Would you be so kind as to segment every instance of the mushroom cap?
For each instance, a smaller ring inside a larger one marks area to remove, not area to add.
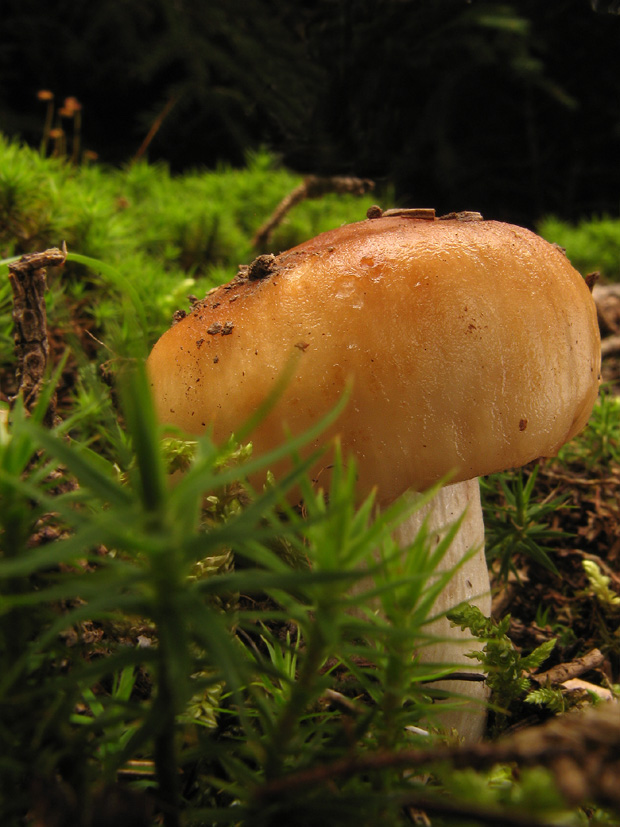
[[[302,433],[334,407],[351,380],[350,399],[337,421],[307,448],[308,452],[338,436],[345,456],[356,457],[360,498],[376,486],[378,503],[388,504],[407,489],[422,490],[451,474],[453,483],[551,456],[585,426],[597,396],[600,372],[600,341],[595,306],[586,283],[560,250],[526,229],[494,221],[421,219],[396,216],[358,222],[327,232],[275,257],[262,257],[226,285],[214,289],[157,342],[147,362],[159,419],[195,435],[211,429],[216,443],[229,438],[264,401],[295,356],[292,378],[251,437],[257,456],[281,444],[286,435]],[[325,486],[330,456],[323,456],[311,473]],[[270,470],[283,472],[285,463]]]

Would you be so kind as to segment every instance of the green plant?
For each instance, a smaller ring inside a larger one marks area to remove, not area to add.
[[[584,560],[582,564],[588,578],[590,590],[604,609],[611,612],[620,610],[620,595],[609,587],[610,577],[603,574],[595,562],[588,560]]]
[[[20,404],[0,410],[0,820],[10,826],[53,817],[84,827],[91,827],[91,813],[103,803],[130,795],[168,824],[405,824],[409,805],[451,801],[455,813],[433,822],[454,824],[482,801],[501,824],[503,813],[560,813],[566,823],[583,823],[561,808],[551,777],[541,771],[455,771],[449,762],[415,761],[420,751],[441,743],[429,729],[434,700],[445,697],[433,682],[453,670],[449,664],[422,666],[411,655],[429,642],[428,626],[434,596],[453,573],[432,577],[452,535],[433,548],[424,529],[405,552],[396,549],[391,532],[407,512],[403,504],[377,516],[371,499],[357,506],[354,469],[338,457],[328,496],[313,491],[305,479],[306,464],[296,460],[290,475],[253,492],[244,481],[248,474],[301,447],[302,439],[259,461],[247,442],[215,446],[209,440],[159,434],[140,364],[147,346],[185,296],[234,274],[233,261],[191,263],[191,273],[180,270],[183,199],[214,199],[229,212],[225,226],[249,235],[295,181],[267,152],[248,159],[248,169],[172,177],[166,168],[136,164],[126,170],[74,169],[35,157],[59,234],[44,238],[47,245],[70,231],[76,248],[106,251],[105,262],[70,250],[65,270],[50,275],[49,321],[56,336],[60,322],[80,322],[70,337],[73,352],[57,370],[30,419]],[[488,534],[504,540],[495,551],[504,558],[523,548],[509,539],[522,533],[546,553],[553,535],[543,533],[557,498],[535,504],[535,483],[502,475],[504,485],[486,488]],[[525,700],[553,712],[561,708],[557,692],[532,689],[526,674],[547,652],[520,655],[505,635],[507,620],[494,627],[463,616],[489,638],[483,664],[489,669],[499,718]],[[336,199],[299,205],[279,231],[290,241],[364,212],[359,201],[342,204]],[[41,426],[47,399],[70,365],[73,387],[63,397],[63,422],[50,432]],[[595,413],[595,438],[614,450],[615,402]],[[4,371],[10,373],[10,293],[5,282],[0,294]],[[286,492],[297,484],[305,491],[305,515],[287,505]],[[83,355],[82,322],[105,345]],[[158,209],[168,240],[161,248],[148,223]],[[0,156],[17,158],[20,149],[0,141]],[[167,473],[181,470],[184,479],[170,487]],[[3,254],[22,252],[19,242],[10,241]],[[104,382],[96,365],[102,356],[108,365]],[[583,462],[591,449],[584,432]],[[74,198],[82,185],[91,195]]]
[[[44,599],[32,601],[32,597],[42,585],[44,576],[19,570],[33,545],[44,551],[44,544],[62,535],[64,525],[49,508],[49,502],[73,500],[75,493],[72,486],[64,487],[65,477],[56,471],[56,463],[48,457],[43,457],[37,440],[29,429],[40,427],[61,369],[61,365],[39,399],[29,418],[18,398],[10,417],[7,409],[0,410],[0,567],[4,569],[0,575],[0,740],[3,758],[0,767],[0,796],[3,821],[10,825],[24,809],[24,803],[32,790],[24,789],[24,774],[28,772],[32,785],[52,772],[55,764],[81,752],[81,738],[69,731],[67,724],[75,699],[75,689],[69,682],[57,680],[58,674],[74,660],[58,635],[54,635],[40,648],[32,644],[45,636],[45,631],[56,621],[57,609]],[[59,438],[75,422],[68,418],[59,432]],[[47,687],[45,704],[38,705],[42,687]]]
[[[550,687],[540,687],[530,691],[524,699],[525,703],[535,704],[557,714],[565,711],[567,707],[565,698],[560,688]]]
[[[603,387],[593,410],[587,426],[580,434],[560,449],[558,459],[562,465],[581,467],[592,473],[598,469],[611,472],[620,462],[620,398],[609,388]]]
[[[575,225],[554,217],[548,217],[539,224],[538,230],[545,239],[560,245],[565,251],[573,266],[585,274],[599,270],[610,281],[620,281],[620,221],[616,218],[608,216],[586,218]]]
[[[0,277],[6,273],[6,262],[12,257],[66,243],[70,255],[64,267],[49,274],[48,315],[50,329],[65,337],[73,337],[77,351],[104,347],[106,361],[141,340],[148,346],[169,325],[175,310],[188,306],[188,295],[203,296],[213,286],[232,279],[241,263],[248,264],[257,253],[252,247],[251,237],[285,196],[299,184],[300,177],[283,168],[272,154],[263,150],[248,154],[245,167],[237,169],[222,165],[215,170],[197,170],[174,176],[165,164],[135,163],[119,170],[97,165],[76,167],[57,158],[48,158],[0,134],[0,260]],[[331,196],[297,205],[278,230],[271,244],[275,252],[334,226],[363,218],[372,199]],[[10,292],[6,280],[0,278],[0,345],[0,373],[10,371],[11,337]],[[132,298],[133,314],[119,313],[119,301],[125,303],[129,294]]]
[[[89,685],[82,689],[83,708],[80,703],[76,712],[70,716],[70,723],[79,725],[92,732],[98,732],[97,740],[98,744],[95,754],[104,776],[113,778],[117,768],[116,754],[124,749],[127,742],[135,732],[135,723],[127,719],[127,711],[131,704],[131,697],[136,681],[136,671],[134,665],[127,665],[112,676],[110,693],[97,695]]]
[[[526,701],[531,703],[544,704],[554,711],[559,711],[564,708],[559,702],[558,695],[555,691],[551,694],[531,689],[531,683],[528,672],[540,666],[549,656],[556,642],[553,638],[539,646],[528,655],[521,655],[507,635],[510,623],[510,616],[505,616],[499,623],[484,616],[475,606],[465,606],[448,613],[448,617],[453,624],[470,630],[475,637],[486,641],[483,651],[471,653],[470,657],[479,660],[488,676],[487,683],[491,692],[491,702],[495,709],[495,729],[500,732],[517,701]]]
[[[0,255],[6,256],[31,250],[40,244],[46,244],[45,239],[55,232],[57,227],[56,212],[58,204],[57,195],[52,179],[63,176],[63,167],[58,161],[41,159],[36,151],[7,140],[0,133]]]
[[[550,556],[550,545],[566,536],[564,532],[549,527],[549,521],[559,508],[566,507],[567,496],[548,497],[541,502],[535,501],[534,492],[539,466],[535,466],[525,481],[524,472],[520,469],[513,474],[507,473],[497,474],[481,480],[486,536],[486,553],[490,564],[497,560],[499,564],[499,580],[506,580],[511,571],[516,573],[515,556],[520,553],[531,557],[535,562],[556,573],[557,569]]]
[[[316,766],[347,751],[381,745],[393,748],[411,739],[404,725],[420,721],[428,704],[423,671],[413,666],[409,655],[433,602],[424,585],[449,540],[431,553],[423,536],[416,541],[411,560],[393,584],[389,569],[397,561],[390,531],[406,512],[401,505],[373,520],[371,498],[358,509],[354,505],[355,473],[337,459],[328,502],[303,477],[309,461],[255,495],[238,487],[237,479],[301,445],[293,442],[259,462],[231,445],[217,449],[204,437],[182,451],[160,442],[143,372],[119,379],[128,437],[117,442],[114,462],[63,436],[77,423],[68,420],[51,433],[15,409],[2,433],[1,635],[0,728],[6,758],[2,774],[9,822],[31,796],[29,766],[36,764],[46,802],[58,780],[85,813],[91,806],[96,777],[115,787],[133,760],[151,762],[156,803],[167,825],[177,825],[181,809],[197,805],[203,819],[246,819],[266,825],[289,817],[293,803],[286,796],[264,812],[256,798],[262,786],[290,772]],[[376,797],[376,789],[408,784],[400,771],[357,780],[358,806],[346,796],[347,783],[330,803],[335,807],[342,796],[350,813],[388,813],[395,805]],[[346,674],[367,697],[352,731],[346,718],[324,705],[327,691],[348,692]],[[389,618],[408,617],[407,627],[392,627],[369,610],[353,615],[350,610],[367,606],[375,593]],[[296,483],[304,488],[307,514],[303,518],[286,504],[285,492]],[[101,628],[106,656],[96,656],[84,642],[84,628]],[[172,489],[166,483],[166,466],[183,456],[184,478]],[[312,794],[302,807],[317,815],[326,805]],[[378,581],[352,595],[350,586],[373,573]],[[33,530],[44,523],[47,541],[32,544]],[[142,699],[136,692],[137,676],[149,687]],[[310,558],[313,564],[291,568],[290,560]],[[283,623],[293,624],[294,635],[279,636]],[[136,645],[146,627],[152,646]],[[383,549],[383,562],[374,562],[375,549]],[[292,554],[282,557],[283,542]]]
[[[537,604],[534,620],[535,625],[539,628],[550,627],[552,633],[558,642],[558,646],[563,648],[575,644],[578,639],[575,631],[569,621],[555,617],[554,607],[550,605]]]

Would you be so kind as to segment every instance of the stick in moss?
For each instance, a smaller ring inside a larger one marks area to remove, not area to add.
[[[9,277],[13,294],[13,312],[15,351],[17,359],[16,377],[17,381],[17,392],[12,402],[21,394],[26,410],[31,411],[38,398],[45,374],[49,357],[45,295],[47,281],[45,269],[49,266],[58,266],[64,264],[66,257],[66,249],[51,248],[46,251],[24,255],[20,260],[9,265]],[[46,422],[52,424],[55,414],[55,396],[46,414]]]
[[[331,176],[319,176],[309,175],[282,200],[268,219],[257,231],[252,240],[252,244],[255,249],[262,248],[268,243],[273,232],[292,208],[306,199],[319,198],[329,193],[350,194],[361,196],[374,189],[374,181],[353,177]]]

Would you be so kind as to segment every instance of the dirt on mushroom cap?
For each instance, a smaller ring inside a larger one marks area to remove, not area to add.
[[[256,454],[280,444],[286,432],[301,433],[334,407],[350,380],[353,388],[346,409],[321,443],[339,434],[345,454],[357,457],[360,497],[376,485],[380,502],[390,502],[407,488],[422,489],[453,472],[456,481],[523,464],[539,456],[551,455],[585,425],[597,394],[600,366],[600,344],[594,304],[585,282],[560,251],[526,229],[491,221],[419,220],[394,216],[348,225],[323,234],[274,258],[263,278],[249,280],[246,272],[214,291],[160,339],[148,360],[159,418],[197,434],[211,426],[215,440],[224,440],[237,429],[267,396],[292,359],[296,361],[291,381],[252,437]],[[330,459],[326,456],[314,470],[317,476]],[[217,335],[204,335],[220,324]]]

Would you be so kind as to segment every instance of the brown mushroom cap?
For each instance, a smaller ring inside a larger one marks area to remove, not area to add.
[[[356,456],[361,497],[376,485],[379,503],[389,503],[409,487],[420,491],[452,472],[454,482],[525,464],[538,457],[552,455],[585,426],[599,389],[600,343],[595,306],[584,280],[559,250],[528,230],[494,221],[424,220],[393,216],[351,224],[323,234],[276,257],[261,257],[261,263],[214,291],[160,338],[149,357],[148,364],[159,419],[197,435],[211,428],[216,442],[226,439],[243,424],[274,387],[294,354],[297,358],[292,380],[251,437],[256,456],[280,444],[286,433],[300,434],[333,408],[351,378],[352,392],[346,408],[320,442],[339,434],[344,454]],[[322,485],[328,458],[312,469]]]

